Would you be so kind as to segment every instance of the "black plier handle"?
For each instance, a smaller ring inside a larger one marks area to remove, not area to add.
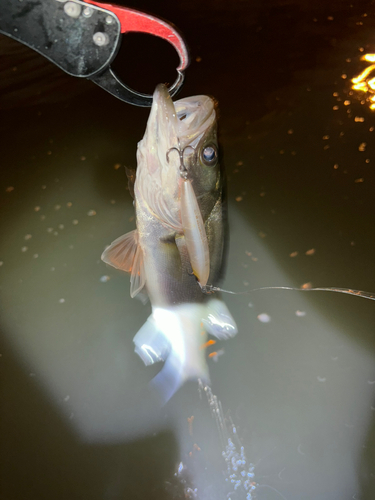
[[[122,34],[129,32],[140,32],[152,34],[165,39],[174,46],[180,56],[180,64],[177,70],[177,79],[169,89],[171,96],[175,95],[183,83],[184,71],[188,64],[188,53],[182,37],[172,25],[161,19],[145,13],[124,7],[89,0],[85,1],[75,0],[1,0],[0,11],[0,33],[7,35],[37,51],[70,75],[89,79],[124,102],[148,108],[152,103],[152,96],[140,93],[127,86],[119,79],[110,67],[120,46]]]

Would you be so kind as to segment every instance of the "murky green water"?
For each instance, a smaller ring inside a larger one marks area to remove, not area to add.
[[[0,268],[1,318],[1,495],[5,500],[52,499],[184,499],[184,488],[197,488],[196,499],[227,499],[222,446],[206,400],[199,397],[197,384],[189,383],[161,410],[146,386],[159,368],[145,368],[133,351],[132,338],[148,316],[151,307],[129,297],[129,278],[106,267],[99,259],[106,244],[134,227],[134,212],[123,166],[135,166],[136,143],[143,135],[148,111],[124,105],[91,84],[70,78],[1,37],[2,57],[1,167]],[[365,53],[374,53],[374,6],[368,2],[310,4],[304,1],[250,3],[164,3],[159,12],[145,1],[137,4],[175,22],[185,33],[193,58],[181,96],[205,93],[214,95],[220,102],[220,129],[228,180],[230,247],[225,288],[238,291],[264,286],[333,286],[375,291],[373,198],[375,113],[350,90],[350,79],[367,66],[359,58]],[[214,345],[223,354],[210,363],[213,391],[221,401],[227,422],[232,419],[248,461],[254,464],[257,499],[318,500],[373,499],[375,494],[374,419],[375,356],[374,301],[322,292],[264,291],[224,298],[240,329],[236,339]],[[140,70],[134,69],[132,83],[152,92]],[[179,462],[185,466],[180,476],[175,476]],[[246,499],[240,489],[231,498]],[[161,71],[153,60],[151,71]]]

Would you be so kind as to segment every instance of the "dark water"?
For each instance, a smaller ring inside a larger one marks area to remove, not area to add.
[[[175,499],[195,496],[201,500],[227,498],[223,444],[204,397],[200,399],[197,384],[187,384],[161,411],[146,386],[159,367],[146,369],[133,351],[132,338],[148,316],[151,308],[129,298],[129,278],[105,267],[99,257],[105,245],[134,226],[132,201],[126,189],[124,166],[134,167],[136,144],[144,132],[148,111],[121,103],[91,83],[70,78],[30,51],[4,37],[0,39],[1,164],[0,271],[1,315],[1,497],[7,500],[50,499]],[[164,2],[156,7],[146,0],[127,5],[149,10],[174,22],[185,34],[193,58],[181,96],[209,94],[219,99],[221,138],[227,172],[230,219],[230,247],[225,288],[239,291],[262,286],[333,286],[375,291],[374,244],[374,111],[354,93],[350,95],[351,79],[369,64],[359,60],[364,53],[375,53],[375,2],[239,1]],[[225,351],[216,363],[210,360],[213,393],[221,400],[227,423],[235,422],[238,438],[254,468],[257,499],[342,500],[375,498],[375,374],[374,301],[322,292],[265,291],[225,298],[239,326],[238,337],[214,347]],[[174,80],[175,54],[164,43],[132,36],[124,44],[116,65],[125,80],[140,90],[151,92],[159,81]],[[231,498],[246,499],[241,488]],[[180,462],[185,466],[179,476],[174,475]]]

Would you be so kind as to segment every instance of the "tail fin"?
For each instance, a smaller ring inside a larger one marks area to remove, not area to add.
[[[187,380],[201,378],[206,385],[210,383],[209,371],[205,351],[202,347],[207,341],[207,330],[219,338],[227,338],[237,333],[237,327],[232,317],[224,304],[219,299],[212,299],[206,304],[183,304],[166,308],[154,308],[153,313],[134,338],[135,350],[147,366],[159,361],[165,361],[163,368],[151,382],[151,386],[160,396],[165,404]]]

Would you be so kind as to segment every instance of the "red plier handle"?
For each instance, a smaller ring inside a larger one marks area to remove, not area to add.
[[[186,46],[182,37],[176,29],[169,23],[152,15],[139,11],[125,7],[112,4],[104,3],[93,0],[84,0],[84,2],[110,12],[117,17],[121,27],[121,33],[138,32],[150,34],[162,38],[172,44],[179,55],[180,63],[177,69],[177,80],[169,87],[169,91],[172,96],[176,94],[182,85],[184,78],[183,72],[187,68],[189,61],[188,52]],[[130,92],[132,96],[131,103],[140,106],[149,107],[152,103],[152,95],[142,94],[131,89],[121,82],[109,66],[101,75],[97,75],[91,78],[96,83],[101,86],[106,90],[123,100],[129,102]]]
[[[162,38],[172,44],[178,53],[180,58],[180,64],[176,71],[184,71],[188,65],[188,52],[183,39],[176,29],[169,23],[152,15],[139,11],[125,7],[112,4],[98,2],[93,0],[83,0],[87,3],[95,5],[111,12],[116,15],[120,22],[121,28],[121,33],[136,32],[140,32],[150,34]]]

